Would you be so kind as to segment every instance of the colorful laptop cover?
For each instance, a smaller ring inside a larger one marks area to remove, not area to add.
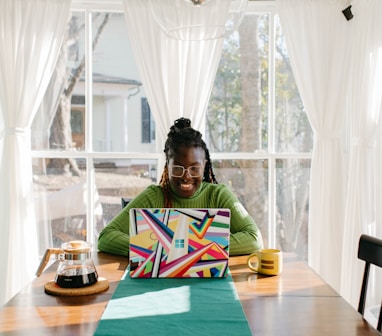
[[[194,277],[198,278],[225,277],[228,271],[230,228],[230,209],[181,209],[163,208],[161,209],[130,209],[130,232],[129,273],[132,278],[169,278]]]

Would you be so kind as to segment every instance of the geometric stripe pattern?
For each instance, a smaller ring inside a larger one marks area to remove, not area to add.
[[[228,270],[230,213],[229,209],[130,209],[130,250],[129,254],[130,264],[130,274],[131,278],[194,277],[226,277]]]

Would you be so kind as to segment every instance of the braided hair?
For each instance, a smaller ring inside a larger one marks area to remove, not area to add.
[[[160,184],[162,187],[165,203],[165,207],[172,207],[172,199],[170,185],[168,166],[168,161],[177,154],[180,147],[192,147],[201,148],[204,150],[205,154],[206,163],[203,175],[203,181],[216,184],[218,183],[214,174],[208,148],[202,138],[202,134],[191,127],[191,121],[185,117],[175,120],[173,127],[172,125],[165,144],[164,152],[166,156],[166,163],[161,177]]]

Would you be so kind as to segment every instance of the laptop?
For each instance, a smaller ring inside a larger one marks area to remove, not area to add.
[[[129,213],[130,219],[129,275],[133,278],[207,278],[227,277],[228,272],[229,247],[230,231],[230,209],[222,209],[162,208],[158,209],[146,208],[132,208]]]

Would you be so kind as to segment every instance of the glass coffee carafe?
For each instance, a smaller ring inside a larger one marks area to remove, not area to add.
[[[96,283],[98,279],[98,275],[91,255],[91,245],[83,241],[72,241],[62,244],[61,249],[55,248],[47,249],[36,273],[37,277],[41,274],[45,266],[48,262],[52,254],[57,254],[58,256],[59,263],[55,278],[55,283],[62,288],[78,288],[92,285]]]

